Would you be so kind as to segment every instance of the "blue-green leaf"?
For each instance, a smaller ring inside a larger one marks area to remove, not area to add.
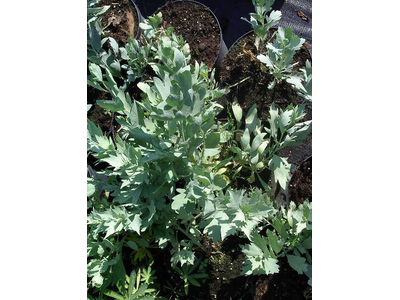
[[[176,211],[177,211],[181,208],[187,203],[189,199],[187,198],[185,193],[181,193],[183,194],[179,194],[172,198],[173,200],[172,205],[171,203],[171,208]]]
[[[250,146],[250,135],[249,130],[250,129],[246,128],[244,133],[240,139],[240,142],[243,150],[245,151],[249,151],[251,149]]]
[[[89,70],[90,72],[94,77],[97,81],[102,82],[103,80],[102,72],[100,67],[97,65],[93,63],[89,63]]]
[[[306,262],[306,259],[302,257],[294,255],[286,255],[288,260],[289,265],[300,274],[302,274],[307,271],[308,265]]]
[[[246,116],[245,123],[246,121],[246,129],[247,129],[251,132],[253,132],[256,127],[258,121],[257,114],[257,104],[253,104],[253,105],[248,112]]]
[[[142,223],[142,222],[141,218],[139,214],[136,214],[133,219],[128,226],[128,228],[140,234],[140,230]]]
[[[232,105],[232,110],[235,118],[238,123],[240,123],[242,118],[242,110],[239,104],[238,103],[236,97]]]
[[[118,99],[115,100],[117,101],[111,100],[97,100],[97,102],[96,103],[101,107],[105,109],[107,109],[114,112],[122,111],[124,108],[123,102]]]

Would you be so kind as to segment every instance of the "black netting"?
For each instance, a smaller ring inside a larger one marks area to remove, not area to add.
[[[281,9],[282,14],[282,18],[279,24],[279,26],[292,28],[295,33],[300,36],[312,42],[312,0],[286,0]],[[303,15],[303,19],[299,17]]]

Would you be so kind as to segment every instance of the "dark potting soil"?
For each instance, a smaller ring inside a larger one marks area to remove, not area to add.
[[[163,16],[163,24],[164,28],[173,27],[175,34],[182,35],[190,47],[191,60],[192,64],[194,61],[203,62],[211,69],[219,52],[220,40],[220,33],[218,24],[214,17],[206,7],[192,2],[182,1],[184,2],[169,2],[160,10]]]
[[[312,156],[302,164],[300,166],[294,173],[290,182],[289,187],[289,200],[293,201],[297,204],[301,204],[307,199],[312,202]]]
[[[217,100],[220,104],[226,107],[237,97],[238,101],[242,108],[244,116],[254,103],[256,103],[259,117],[262,121],[266,122],[269,114],[269,107],[274,102],[277,107],[283,109],[292,103],[295,105],[299,105],[305,101],[290,84],[284,81],[278,84],[271,90],[268,89],[268,85],[273,79],[272,75],[265,73],[261,70],[261,63],[257,58],[257,49],[254,43],[255,39],[254,33],[250,33],[245,36],[234,44],[227,55],[221,63],[221,69],[219,75],[219,80],[224,87],[233,85],[247,78],[245,81],[231,88],[226,96],[224,96]],[[278,154],[284,157],[289,157],[289,162],[297,166],[307,157],[311,155],[311,135],[301,146],[291,147],[281,150]],[[292,63],[299,62],[294,68],[295,72],[304,67],[307,59],[311,61],[311,56],[309,52],[309,43],[305,42],[302,47],[295,55]],[[312,103],[307,101],[306,104],[306,115],[303,121],[312,119]],[[220,117],[224,117],[225,112],[220,113]]]
[[[89,111],[87,116],[89,120],[90,120],[95,124],[101,128],[104,133],[105,133],[109,132],[112,120],[111,115],[107,115],[104,110],[104,109],[95,104],[94,104],[90,110]]]
[[[109,92],[102,91],[87,85],[87,103],[92,105],[91,109],[87,113],[87,117],[94,123],[101,128],[104,133],[109,134],[111,129],[111,123],[113,123],[115,133],[121,126],[112,118],[112,114],[104,109],[97,105],[96,100],[110,100],[112,97]],[[115,80],[119,86],[123,85],[123,81],[121,78],[115,77]],[[89,75],[89,69],[88,72]]]
[[[105,32],[108,32],[107,36],[113,37],[117,41],[120,46],[124,46],[127,41],[128,37],[135,38],[137,34],[139,27],[139,19],[136,10],[134,6],[130,0],[101,0],[98,6],[110,5],[110,8],[101,17],[102,29],[103,27]]]
[[[310,295],[311,289],[307,282],[309,278],[305,275],[299,275],[293,268],[292,269],[285,258],[279,262],[280,270],[277,274],[270,275],[266,278],[258,283],[259,289],[263,289],[267,291],[266,292],[260,300],[302,300],[311,299]]]
[[[181,293],[180,299],[205,300],[212,300],[216,299],[223,300],[235,299],[250,300],[254,299],[259,300],[265,299],[272,300],[301,300],[312,299],[305,296],[310,293],[310,289],[307,283],[308,278],[304,275],[298,275],[288,264],[285,258],[279,262],[280,269],[280,273],[271,275],[247,276],[241,275],[241,271],[245,257],[239,246],[248,243],[248,239],[235,236],[229,236],[222,242],[215,244],[208,237],[202,236],[201,241],[204,251],[197,247],[194,247],[196,257],[208,262],[205,270],[209,277],[204,280],[198,279],[202,284],[199,288],[191,284],[189,286],[189,293],[187,296],[183,294],[183,282],[178,273],[171,268],[171,247],[169,246],[163,249],[148,248],[154,260],[153,269],[157,278],[155,288],[160,291],[159,296],[163,296],[169,299],[175,294]],[[140,262],[133,263],[135,251],[127,247],[123,247],[122,252],[122,258],[127,275],[139,264],[142,268],[149,264],[147,256]]]
[[[311,155],[312,155],[312,133],[310,133],[308,137],[301,145],[285,148],[279,151],[278,150],[278,155],[282,157],[288,157],[288,162],[295,165],[295,166],[299,166],[305,159]]]
[[[109,133],[112,120],[111,114],[107,114],[105,110],[96,104],[96,100],[106,100],[110,98],[110,95],[107,93],[96,89],[90,86],[87,86],[87,103],[92,105],[91,109],[87,113],[88,119],[101,128],[104,133]]]
[[[242,266],[245,259],[244,255],[241,251],[239,244],[244,244],[248,240],[235,236],[230,236],[223,241],[216,244],[212,242],[212,240],[205,236],[202,236],[201,243],[206,251],[205,255],[208,259],[206,270],[209,277],[207,279],[200,287],[190,286],[189,291],[188,299],[210,300],[219,299],[241,299],[241,298],[248,288],[247,282],[248,278],[240,275]]]
[[[117,134],[117,132],[121,126],[115,121],[113,116],[111,112],[108,112],[98,105],[96,104],[96,100],[105,100],[110,99],[110,95],[107,93],[96,89],[91,87],[92,86],[87,86],[87,104],[93,105],[87,113],[87,118],[92,121],[95,125],[99,126],[104,134],[112,138],[115,143],[115,137]],[[88,164],[92,166],[96,170],[103,170],[100,168],[105,168],[106,166],[96,166],[95,164],[96,160],[90,155],[87,160]]]
[[[202,241],[203,247],[214,250],[209,253],[213,259],[210,258],[207,268],[209,276],[206,282],[199,287],[190,285],[188,299],[194,299],[211,300],[215,299],[224,300],[235,299],[250,300],[254,299],[256,300],[267,299],[271,300],[308,299],[305,295],[309,289],[307,282],[308,278],[304,275],[300,275],[290,267],[285,259],[279,262],[280,270],[278,274],[269,275],[249,276],[241,275],[241,271],[245,257],[238,245],[248,243],[247,239],[236,236],[229,236],[223,242],[216,245],[211,242],[212,246],[204,244],[206,239]]]

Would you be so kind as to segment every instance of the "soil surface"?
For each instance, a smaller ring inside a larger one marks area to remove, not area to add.
[[[169,2],[162,8],[160,10],[163,16],[163,24],[164,28],[173,27],[175,34],[182,35],[190,47],[191,57],[191,62],[194,63],[194,61],[203,62],[210,68],[212,68],[219,52],[220,42],[220,31],[217,21],[207,8],[201,5],[192,2],[180,1],[178,2]]]
[[[295,270],[291,268],[286,259],[284,259],[279,262],[280,269],[279,273],[270,275],[259,283],[261,287],[265,285],[266,292],[263,297],[257,299],[270,300],[300,300],[311,299],[311,289],[307,282],[308,280],[307,275],[299,275]]]
[[[139,23],[138,16],[136,10],[134,6],[130,0],[101,0],[97,6],[102,6],[109,5],[110,7],[107,12],[101,15],[101,23],[106,35],[114,38],[118,42],[119,46],[124,46],[127,41],[128,37],[135,38],[137,34],[139,27]]]
[[[286,259],[279,260],[279,273],[271,275],[248,276],[240,275],[245,256],[240,249],[239,244],[249,243],[247,239],[236,236],[230,236],[221,243],[215,244],[207,237],[203,237],[201,242],[206,251],[196,251],[196,257],[200,258],[208,261],[205,272],[210,276],[206,280],[198,279],[201,285],[199,288],[191,284],[189,286],[189,294],[185,296],[183,288],[183,282],[178,273],[171,268],[171,261],[170,245],[163,249],[149,249],[154,259],[154,263],[152,269],[156,271],[155,275],[157,278],[155,288],[160,291],[159,296],[163,296],[169,299],[174,299],[173,295],[179,295],[179,299],[202,300],[235,300],[239,299],[244,300],[311,300],[311,287],[307,285],[308,278],[304,274],[300,275],[288,265]],[[133,263],[135,251],[127,247],[123,247],[122,252],[122,258],[126,272],[129,274],[134,269],[133,264],[137,266],[144,267],[148,265],[148,259],[146,256],[142,261]]]
[[[298,146],[294,146],[286,148],[283,149],[278,152],[278,155],[282,157],[288,157],[288,162],[298,167],[305,159],[311,155],[312,155],[312,132],[311,132],[308,137],[302,144]]]
[[[307,199],[312,202],[312,156],[301,165],[296,171],[295,171],[289,184],[289,199],[297,204],[301,204]]]
[[[109,93],[98,90],[90,86],[87,86],[87,104],[92,104],[92,106],[87,113],[87,118],[95,124],[100,127],[104,134],[111,137],[114,141],[118,130],[121,126],[115,121],[112,113],[104,109],[96,104],[96,100],[110,100],[111,96]]]
[[[282,109],[286,108],[291,103],[298,105],[304,102],[304,98],[300,97],[295,89],[285,81],[278,83],[272,90],[268,89],[268,84],[273,80],[273,76],[262,71],[261,68],[261,62],[256,58],[258,54],[257,49],[254,43],[255,39],[254,32],[246,35],[235,43],[231,48],[221,64],[221,69],[219,75],[219,80],[224,87],[229,87],[243,80],[243,82],[231,88],[226,96],[224,96],[217,100],[221,105],[227,107],[229,103],[233,102],[236,96],[243,110],[243,115],[245,115],[252,105],[256,103],[259,117],[265,123],[269,114],[269,107],[274,102],[276,106]],[[289,162],[297,166],[307,157],[311,155],[311,136],[300,146],[292,147],[282,150],[279,154],[284,157],[289,157]],[[299,62],[294,68],[295,72],[304,67],[307,59],[311,61],[311,56],[309,52],[309,43],[305,42],[302,47],[295,55],[292,63]],[[312,120],[312,106],[311,102],[306,102],[306,116],[304,120]],[[226,112],[222,112],[219,117],[225,118]]]
[[[89,120],[90,120],[102,129],[103,132],[107,132],[110,130],[111,122],[111,115],[106,113],[103,108],[102,108],[96,104],[96,100],[106,100],[111,97],[109,94],[96,89],[89,86],[87,86],[87,103],[92,105],[91,109],[87,112],[87,116]]]
[[[239,245],[248,243],[247,239],[236,236],[229,236],[223,242],[216,245],[209,241],[212,257],[209,262],[207,269],[209,276],[207,282],[199,287],[190,286],[189,291],[188,299],[215,300],[213,299],[224,300],[234,299],[253,300],[251,299],[260,300],[264,299],[275,300],[283,300],[312,299],[308,297],[306,295],[310,289],[307,283],[308,279],[305,275],[299,275],[290,267],[285,259],[279,261],[280,271],[278,274],[269,275],[249,276],[240,275],[245,256],[241,251]],[[201,243],[207,248],[204,241]]]

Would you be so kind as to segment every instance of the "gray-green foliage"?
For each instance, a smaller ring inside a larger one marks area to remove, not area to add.
[[[120,48],[121,58],[127,62],[120,67],[126,70],[128,83],[134,82],[142,77],[145,71],[146,66],[154,60],[153,52],[151,50],[152,45],[149,42],[145,45],[139,45],[139,41],[135,39],[128,38],[128,42],[125,46]]]
[[[205,204],[203,213],[205,217],[199,227],[204,228],[204,233],[206,233],[216,242],[223,240],[228,236],[237,234],[242,232],[251,240],[251,233],[256,226],[267,216],[275,211],[272,202],[266,194],[262,194],[261,190],[257,189],[248,193],[242,190],[229,190],[225,193],[220,192],[218,197],[212,196],[205,200]]]
[[[285,256],[290,266],[300,274],[305,274],[310,278],[309,283],[311,286],[311,265],[312,263],[309,251],[312,247],[312,205],[307,201],[297,207],[292,201],[288,209],[282,208],[274,214],[266,215],[266,220],[268,225],[266,235],[262,236],[255,231],[252,234],[252,239],[251,244],[241,245],[242,251],[246,256],[246,260],[243,267],[242,274],[248,275],[271,274],[279,272],[278,258]]]
[[[130,246],[135,250],[135,243],[141,242],[156,243],[162,249],[169,243],[172,247],[172,265],[195,264],[195,258],[192,250],[193,244],[199,244],[193,236],[199,230],[192,226],[193,214],[200,210],[199,203],[182,202],[182,194],[177,194],[176,182],[204,184],[210,174],[203,171],[207,169],[210,160],[219,153],[218,145],[220,138],[215,117],[222,107],[212,101],[224,93],[214,86],[213,75],[209,76],[207,67],[203,64],[189,65],[190,56],[186,44],[181,44],[167,33],[155,41],[154,50],[158,61],[150,64],[157,76],[146,82],[141,82],[137,85],[144,93],[141,103],[132,98],[117,85],[109,69],[103,64],[106,76],[96,64],[90,64],[92,74],[102,86],[106,87],[112,94],[112,100],[98,101],[99,105],[118,114],[117,120],[121,126],[121,130],[114,143],[111,139],[103,134],[99,127],[88,120],[88,151],[100,162],[105,163],[109,166],[92,178],[88,179],[88,196],[99,195],[92,188],[101,186],[113,200],[110,207],[100,212],[96,210],[96,199],[91,201],[93,208],[88,217],[89,235],[89,243],[95,244],[108,243],[114,246],[118,241],[112,238],[119,236],[130,239]],[[92,281],[93,286],[100,287],[109,278],[108,274],[110,263],[105,263],[88,275],[96,279]],[[93,250],[89,256],[88,271],[95,262],[102,261],[103,257]],[[212,180],[218,190],[224,188],[226,183],[221,176],[216,176]],[[119,248],[113,247],[113,251],[110,255],[116,264],[121,264]],[[178,240],[176,234],[178,230],[182,231],[188,239]]]
[[[236,172],[247,169],[252,174],[248,177],[249,182],[253,182],[256,175],[266,189],[269,188],[259,175],[260,172],[266,168],[273,171],[275,179],[281,187],[285,188],[290,176],[291,165],[288,163],[286,158],[278,156],[278,151],[287,147],[301,144],[307,137],[311,130],[312,121],[301,121],[305,116],[305,104],[298,106],[290,105],[284,109],[277,109],[274,103],[270,106],[268,121],[269,127],[262,126],[260,121],[257,116],[257,108],[256,103],[251,107],[245,118],[244,130],[240,130],[243,121],[242,110],[236,100],[232,106],[232,110],[237,123],[238,129],[235,131],[240,133],[240,137],[239,141],[232,144],[230,149],[233,154],[233,160],[238,168]]]
[[[99,239],[97,230],[102,227],[101,223],[94,224],[93,216],[88,216],[88,221],[90,230],[88,230],[87,251],[87,257],[88,261],[87,268],[87,273],[90,280],[90,286],[99,288],[102,287],[104,288],[110,285],[121,286],[124,279],[125,269],[121,257],[122,242],[120,241],[114,236],[107,239],[103,238]]]
[[[277,25],[281,17],[281,11],[272,11],[268,16],[267,14],[272,8],[274,0],[253,0],[253,5],[255,9],[255,13],[250,13],[250,20],[243,18],[242,19],[248,22],[252,25],[256,38],[255,43],[260,54],[256,57],[266,66],[261,69],[274,76],[274,80],[269,83],[268,87],[271,89],[278,83],[285,80],[291,84],[298,90],[300,96],[311,101],[312,90],[311,79],[311,63],[307,61],[305,69],[301,69],[302,74],[293,74],[293,68],[297,63],[292,63],[293,57],[306,40],[295,35],[292,29],[279,27],[273,34],[269,34],[271,28]]]
[[[92,60],[95,61],[102,49],[101,39],[102,35],[102,30],[100,20],[101,15],[105,13],[109,8],[109,6],[95,7],[101,0],[87,0],[87,54],[88,60]]]
[[[151,66],[158,59],[162,60],[164,66],[167,67],[171,64],[167,60],[168,53],[166,51],[160,55],[161,48],[167,51],[173,47],[185,54],[185,59],[190,59],[189,52],[189,46],[182,38],[175,35],[172,28],[165,29],[160,26],[162,19],[162,14],[158,13],[157,15],[151,16],[139,25],[143,31],[143,35],[140,41],[129,39],[127,44],[123,47],[120,47],[121,57],[124,61],[122,68],[127,70],[127,82],[130,83],[143,78],[144,73],[147,66]],[[166,48],[166,45],[160,46],[164,43],[171,43],[169,49]]]
[[[252,0],[256,13],[250,13],[250,21],[245,18],[241,18],[251,24],[255,34],[256,34],[256,45],[260,52],[264,49],[265,43],[273,36],[269,36],[269,31],[272,27],[277,25],[282,15],[280,11],[271,10],[275,0]],[[269,11],[271,11],[269,15],[268,14]]]
[[[266,65],[267,69],[266,71],[274,76],[274,80],[269,84],[269,88],[273,88],[277,82],[279,82],[282,80],[286,80],[291,77],[293,68],[298,62],[292,64],[293,57],[297,50],[299,50],[305,41],[305,39],[301,38],[294,34],[293,30],[290,28],[285,28],[279,27],[276,33],[276,37],[273,42],[266,45],[266,52],[257,56],[260,61]]]
[[[109,93],[110,99],[97,100],[97,104],[115,114],[120,127],[115,139],[106,136],[98,126],[87,120],[87,151],[100,163],[106,166],[95,172],[89,165],[87,182],[88,210],[88,267],[89,286],[99,295],[99,300],[108,297],[119,299],[153,299],[157,296],[150,286],[154,279],[151,269],[142,269],[137,266],[153,259],[149,248],[169,248],[171,252],[171,267],[181,276],[186,295],[190,284],[201,285],[197,280],[205,278],[199,259],[195,254],[195,249],[203,249],[199,239],[205,234],[217,242],[230,235],[243,234],[264,253],[263,238],[258,238],[257,233],[266,220],[273,221],[275,216],[289,224],[286,229],[290,238],[286,241],[278,227],[275,234],[287,244],[281,249],[292,249],[288,256],[289,263],[300,270],[305,270],[300,258],[292,258],[302,251],[290,230],[298,231],[305,225],[298,221],[298,212],[294,221],[285,210],[277,211],[268,195],[257,189],[249,191],[226,189],[234,178],[229,178],[231,167],[249,168],[253,175],[265,168],[270,168],[281,186],[285,186],[288,179],[290,166],[285,159],[276,155],[277,151],[285,147],[299,144],[307,135],[311,128],[311,121],[301,122],[304,115],[304,105],[278,110],[273,104],[270,109],[269,126],[261,126],[256,107],[252,107],[244,119],[244,130],[239,130],[243,118],[241,108],[235,102],[233,110],[241,137],[235,142],[229,125],[215,121],[222,107],[214,101],[225,93],[216,86],[213,75],[203,63],[190,64],[190,50],[188,44],[171,29],[161,29],[161,13],[140,24],[143,31],[142,43],[132,39],[122,48],[111,38],[100,39],[100,49],[97,42],[88,46],[89,73],[88,85]],[[248,258],[245,268],[253,274],[276,271],[274,256],[254,267],[251,253],[244,245],[244,251]],[[127,277],[122,258],[122,247],[129,247],[132,251],[134,268],[138,271]],[[126,87],[139,79],[137,86],[142,92],[141,99],[132,99]],[[155,74],[152,78],[145,76],[146,68],[152,68]],[[102,47],[107,41],[111,48],[106,52]],[[276,250],[276,241],[265,240]],[[299,232],[304,236],[308,225]],[[122,76],[121,70],[126,70],[127,76]],[[116,76],[124,83],[117,84]]]
[[[307,100],[312,101],[312,71],[311,62],[307,59],[305,68],[300,69],[301,73],[299,74],[295,74],[289,78],[287,80],[288,83],[292,84],[293,87],[298,90],[298,94]]]

